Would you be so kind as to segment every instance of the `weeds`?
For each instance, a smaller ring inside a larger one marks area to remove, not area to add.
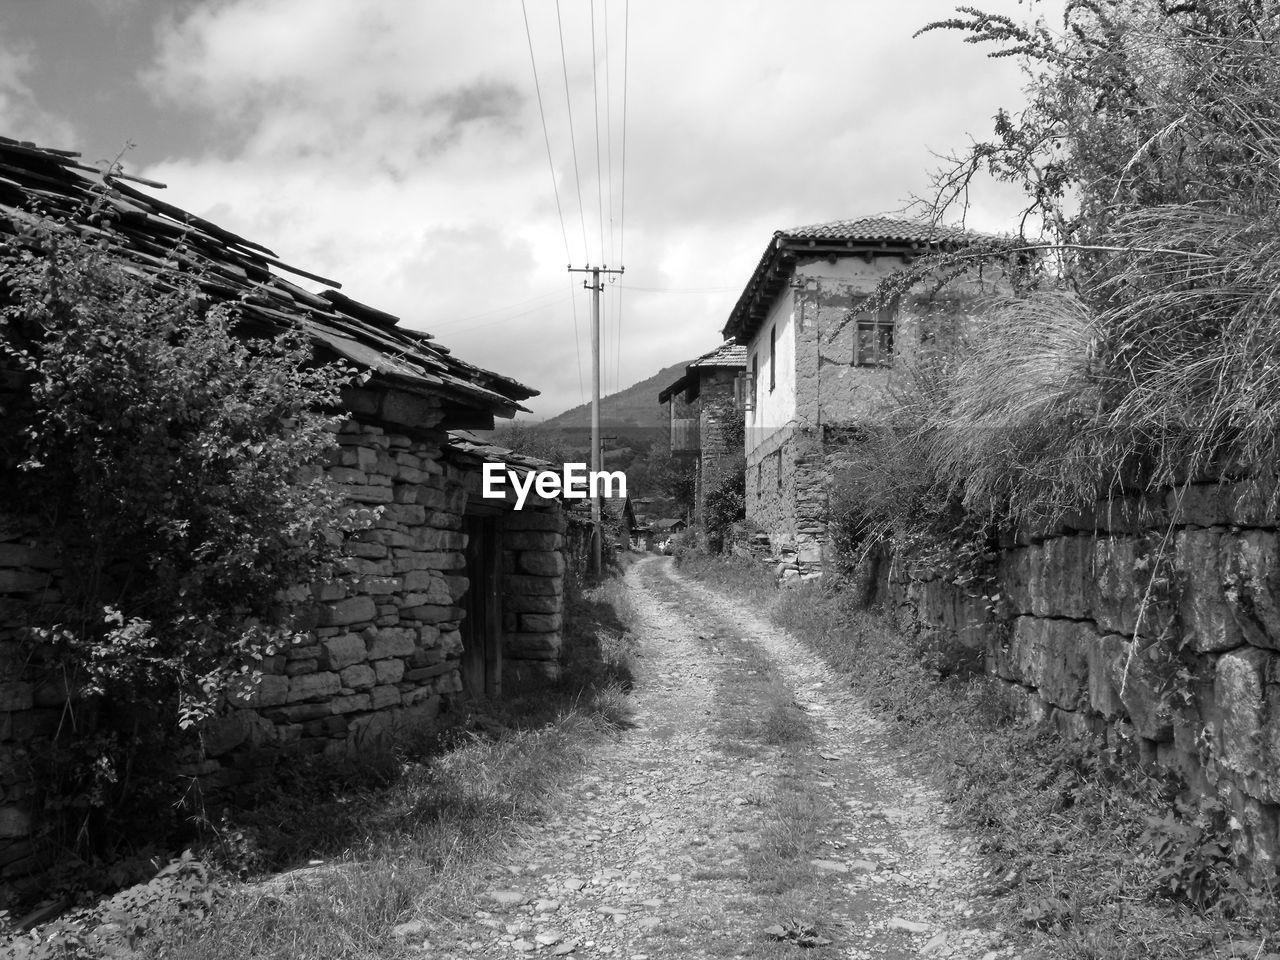
[[[252,808],[229,812],[216,825],[200,860],[189,856],[145,887],[132,888],[99,906],[0,944],[0,956],[36,960],[94,957],[112,953],[148,958],[180,957],[202,960],[236,956],[263,958],[387,958],[413,952],[390,935],[395,924],[428,917],[437,922],[471,908],[486,865],[521,826],[552,814],[562,785],[581,767],[592,744],[624,724],[630,711],[624,691],[631,681],[629,629],[636,615],[616,582],[607,583],[571,596],[565,633],[563,682],[556,688],[504,702],[466,705],[431,735],[409,730],[399,744],[339,769],[315,759],[298,758],[282,767]],[[232,882],[283,869],[287,871],[258,882]]]
[[[1275,926],[1275,902],[1271,889],[1245,886],[1229,865],[1223,817],[1175,815],[1174,800],[1180,785],[1135,767],[1125,741],[1068,740],[1020,721],[1003,682],[963,668],[966,650],[951,650],[931,636],[906,634],[856,604],[850,596],[817,584],[766,593],[770,616],[820,654],[877,715],[894,723],[903,750],[935,773],[955,811],[976,835],[989,866],[985,881],[1000,926],[1023,933],[1024,958],[1114,960],[1139,956],[1182,958],[1209,956],[1229,942],[1258,942]],[[716,584],[737,584],[739,595],[760,596],[755,568],[729,572],[724,561],[685,563],[684,570],[709,570]],[[783,830],[769,841],[779,850],[804,840]],[[803,810],[788,813],[803,823]]]

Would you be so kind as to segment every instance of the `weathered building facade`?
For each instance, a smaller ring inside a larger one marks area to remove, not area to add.
[[[880,283],[921,255],[961,245],[971,237],[963,231],[886,218],[869,218],[803,226],[775,233],[731,313],[722,333],[745,348],[748,385],[745,393],[746,517],[769,536],[772,551],[803,571],[820,569],[827,532],[827,485],[840,433],[873,417],[896,373],[930,345],[938,330],[967,314],[983,285],[976,278],[951,286],[946,302],[925,295],[901,298],[892,308],[865,308]]]
[[[338,294],[335,283],[282,265],[269,250],[139,191],[126,177],[79,164],[74,155],[0,139],[0,233],[17,233],[38,220],[57,230],[92,237],[128,270],[164,280],[191,282],[209,302],[235,304],[241,333],[259,338],[290,330],[309,340],[317,361],[340,359],[368,375],[346,390],[328,477],[354,510],[362,510],[371,520],[351,541],[335,579],[296,586],[294,599],[310,605],[304,638],[261,663],[261,680],[232,693],[226,714],[203,729],[180,771],[207,792],[225,791],[252,780],[284,749],[347,759],[390,733],[420,729],[461,696],[497,696],[519,686],[557,679],[563,622],[565,519],[559,502],[531,497],[524,507],[481,496],[481,464],[497,460],[520,472],[538,464],[474,441],[459,430],[492,427],[495,416],[511,417],[536,390],[458,359],[424,333],[399,326],[397,318]],[[34,761],[54,738],[75,730],[76,680],[46,667],[26,628],[55,614],[67,591],[59,550],[37,517],[13,514],[0,503],[0,909],[19,883],[46,862]],[[0,408],[28,387],[19,371],[0,365]],[[330,287],[314,294],[283,277],[287,271]]]
[[[658,401],[667,406],[670,431],[670,449],[673,456],[692,457],[695,467],[695,485],[692,522],[700,529],[705,523],[707,495],[722,486],[730,473],[741,469],[743,413],[735,398],[741,375],[746,368],[746,349],[738,344],[725,343],[688,364],[683,375],[659,393]]]

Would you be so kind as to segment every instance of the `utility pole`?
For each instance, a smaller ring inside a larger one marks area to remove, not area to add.
[[[597,476],[602,468],[599,407],[600,399],[601,360],[600,355],[600,295],[603,288],[600,280],[601,274],[622,274],[626,268],[610,269],[605,266],[593,267],[589,265],[583,268],[568,267],[569,272],[591,273],[591,280],[583,282],[584,287],[593,291],[591,340],[592,356],[591,450],[592,456],[591,473]],[[592,544],[591,575],[597,579],[602,574],[602,534],[600,497],[592,497]]]

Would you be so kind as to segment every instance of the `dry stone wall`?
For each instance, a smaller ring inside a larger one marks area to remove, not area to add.
[[[478,459],[453,455],[444,432],[416,430],[412,435],[352,418],[342,424],[329,477],[371,524],[355,536],[334,580],[295,588],[295,599],[313,600],[305,638],[263,662],[260,680],[233,693],[228,714],[201,730],[201,746],[184,759],[181,775],[198,778],[206,792],[227,791],[261,778],[282,750],[297,751],[339,760],[354,757],[382,738],[427,727],[463,688],[464,599],[468,590],[465,520],[482,488]],[[28,759],[57,733],[69,694],[62,683],[41,682],[39,656],[22,637],[24,623],[41,622],[40,607],[60,601],[60,574],[56,554],[32,529],[0,516],[0,907],[6,886],[39,868],[39,824],[31,803],[34,791]],[[518,512],[489,504],[501,551],[503,689],[554,681],[558,676],[563,622],[564,520],[559,503],[537,500]],[[407,411],[420,420],[429,410]]]
[[[707,498],[724,484],[730,473],[741,469],[743,445],[743,415],[735,403],[734,382],[738,371],[731,369],[715,369],[700,372],[699,399],[697,405],[700,441],[694,504],[694,524],[700,527],[705,526]]]
[[[20,628],[45,605],[54,606],[61,598],[61,578],[55,553],[19,518],[0,516],[0,890],[42,866],[41,852],[33,836],[34,828],[31,802],[36,788],[30,773],[28,744],[51,737],[58,726],[66,696],[60,685],[46,681],[37,683],[38,665],[20,641]]]
[[[562,511],[523,510],[505,515],[502,534],[504,575],[502,579],[504,622],[504,684],[507,689],[534,686],[559,680],[564,601],[564,585],[567,566],[566,549],[566,518]]]
[[[902,557],[887,565],[881,594],[901,618],[936,627],[978,656],[1020,709],[1071,734],[1093,733],[1129,745],[1138,760],[1178,771],[1194,794],[1223,799],[1242,825],[1240,847],[1263,869],[1275,866],[1280,845],[1280,523],[1240,486],[1194,483],[1156,499],[1110,501],[1056,529],[1036,531],[1008,544],[989,580],[962,588]]]

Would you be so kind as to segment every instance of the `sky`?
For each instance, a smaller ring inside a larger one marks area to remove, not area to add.
[[[775,229],[902,211],[914,195],[926,194],[938,157],[990,132],[996,108],[1020,108],[1024,78],[1013,59],[992,59],[948,30],[912,37],[924,24],[954,15],[955,3],[922,0],[891,4],[849,0],[456,0],[6,0],[0,18],[0,134],[81,152],[87,162],[122,162],[126,171],[167,184],[159,196],[271,248],[286,262],[340,282],[347,295],[402,317],[402,325],[429,331],[458,356],[541,390],[527,405],[538,420],[589,399],[591,299],[575,266],[620,267],[601,295],[604,393],[613,392],[717,346],[721,329]],[[996,233],[1015,228],[1019,197],[994,183],[974,192],[967,225]],[[1054,4],[988,0],[981,8],[1023,20],[1039,14],[1054,24]]]

